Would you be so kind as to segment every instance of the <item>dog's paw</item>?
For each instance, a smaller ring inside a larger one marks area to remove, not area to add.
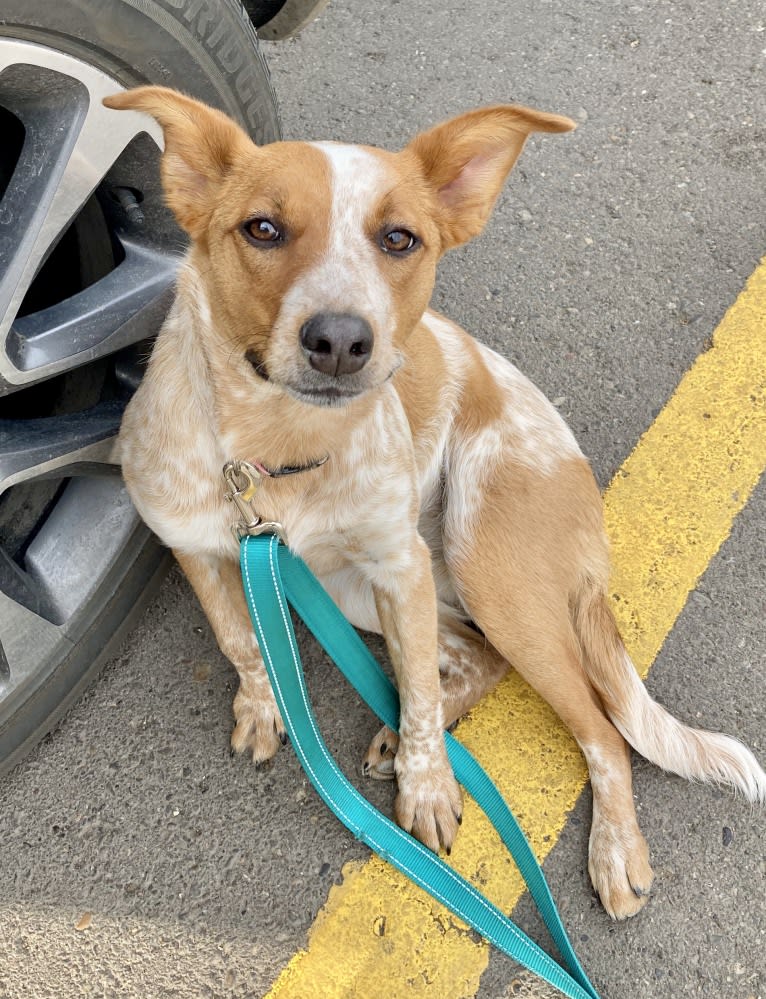
[[[364,776],[379,780],[393,780],[395,776],[394,761],[399,742],[399,736],[385,725],[373,739],[365,755],[362,765],[362,772]]]
[[[260,690],[256,693],[249,689],[250,685],[242,682],[234,700],[233,707],[235,723],[231,738],[232,749],[239,753],[251,752],[254,763],[259,764],[273,758],[280,745],[287,743],[287,736],[281,716],[270,688],[266,691]]]
[[[639,831],[628,832],[603,823],[597,828],[595,824],[591,832],[589,854],[589,871],[592,882],[606,911],[613,919],[622,920],[634,915],[642,909],[648,900],[653,880],[653,872],[649,862],[649,851],[646,841]]]
[[[462,794],[445,754],[444,760],[422,769],[408,770],[399,753],[395,759],[398,793],[395,803],[395,813],[398,824],[436,853],[443,846],[449,854],[462,819]]]

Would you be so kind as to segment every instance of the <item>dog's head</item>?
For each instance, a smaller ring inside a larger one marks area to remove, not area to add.
[[[386,382],[400,363],[402,345],[422,316],[432,293],[436,264],[442,253],[481,232],[506,178],[531,131],[563,132],[575,126],[569,119],[516,106],[500,106],[470,112],[422,133],[397,154],[362,146],[327,143],[279,142],[258,148],[236,124],[220,112],[167,88],[143,87],[105,99],[107,107],[148,112],[162,125],[165,138],[162,171],[166,200],[195,245],[215,328],[230,343],[239,344],[242,368],[250,378],[265,379],[299,399],[317,405],[340,404]]]

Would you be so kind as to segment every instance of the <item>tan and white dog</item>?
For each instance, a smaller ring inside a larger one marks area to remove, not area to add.
[[[290,547],[305,559],[355,626],[385,635],[403,705],[399,739],[386,729],[371,743],[365,772],[398,778],[397,820],[434,850],[451,845],[461,818],[461,794],[446,756],[442,731],[492,688],[511,664],[554,708],[576,737],[589,765],[594,800],[589,867],[594,886],[612,917],[628,917],[644,905],[652,880],[647,847],[634,815],[629,744],[654,763],[684,777],[730,784],[754,802],[766,800],[766,776],[750,752],[732,738],[687,728],[647,696],[620,638],[607,601],[608,556],[598,488],[573,436],[553,406],[515,367],[428,308],[439,256],[480,232],[529,133],[569,131],[571,120],[513,105],[476,110],[420,134],[399,153],[336,143],[278,143],[259,148],[225,115],[165,88],[147,87],[113,96],[107,106],[152,114],[164,129],[163,180],[167,201],[192,241],[178,278],[176,301],[158,337],[145,378],[127,409],[120,439],[125,480],[140,514],[173,551],[201,601],[222,649],[240,673],[232,745],[261,762],[274,755],[285,735],[248,619],[238,569],[231,506],[223,502],[221,468],[231,458],[246,459],[274,471],[257,492],[257,513],[282,524]]]

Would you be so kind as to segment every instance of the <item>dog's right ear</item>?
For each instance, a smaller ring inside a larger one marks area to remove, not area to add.
[[[477,235],[486,223],[506,177],[512,168],[531,132],[565,132],[575,128],[575,123],[567,117],[538,111],[519,105],[502,105],[472,111],[445,122],[417,136],[409,143],[407,150],[415,154],[426,179],[436,196],[443,250],[458,245]]]
[[[162,180],[167,202],[183,228],[194,238],[201,236],[209,220],[214,193],[239,157],[253,152],[254,145],[244,131],[222,112],[171,89],[157,86],[145,86],[115,94],[102,100],[105,106],[118,110],[133,110],[147,113],[155,118],[164,131],[165,149],[162,159]]]

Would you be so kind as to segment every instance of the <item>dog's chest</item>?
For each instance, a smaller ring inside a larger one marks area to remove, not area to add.
[[[260,517],[282,524],[291,548],[307,560],[317,572],[326,572],[348,563],[376,565],[385,563],[395,556],[396,545],[391,539],[397,530],[416,523],[420,498],[420,486],[407,420],[395,393],[383,395],[366,418],[341,435],[328,435],[327,444],[315,443],[316,458],[328,456],[322,465],[286,475],[261,478],[253,498],[253,508]],[[261,454],[268,455],[271,441],[234,425],[221,435],[222,449],[230,456],[261,461]]]
[[[255,404],[244,413],[231,411],[225,402],[202,408],[191,392],[168,392],[167,378],[147,377],[127,411],[122,434],[124,469],[130,492],[142,516],[168,546],[188,554],[237,557],[237,540],[231,528],[238,518],[235,506],[224,499],[223,464],[235,458],[270,466],[305,464],[328,454],[325,464],[284,476],[261,479],[252,498],[253,511],[264,520],[282,523],[290,546],[321,575],[352,564],[384,570],[399,558],[397,538],[417,523],[421,486],[413,441],[401,400],[390,386],[370,405],[363,419],[350,420],[342,411],[309,413],[314,428],[308,427],[304,410],[298,412],[301,419],[275,418]],[[163,432],[147,436],[144,428],[151,422]]]

